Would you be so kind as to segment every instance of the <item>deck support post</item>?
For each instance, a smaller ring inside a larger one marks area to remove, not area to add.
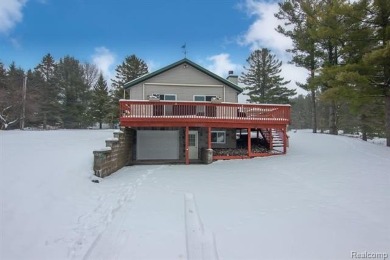
[[[187,166],[189,163],[189,128],[190,127],[186,126],[185,131],[185,162]]]
[[[252,154],[251,149],[251,128],[248,128],[247,131],[248,143],[247,147],[248,145],[248,157],[251,157]]]
[[[268,132],[269,130],[269,143],[270,149],[272,152],[273,148],[273,141],[272,128],[269,128]]]
[[[212,149],[211,144],[211,127],[208,127],[208,149]]]
[[[286,128],[285,126],[282,130],[283,134],[283,153],[286,154],[287,150],[287,133]]]

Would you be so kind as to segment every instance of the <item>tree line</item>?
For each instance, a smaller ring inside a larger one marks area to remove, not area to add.
[[[118,123],[119,107],[119,99],[123,97],[123,84],[147,73],[148,68],[145,62],[134,55],[127,56],[121,65],[117,65],[115,77],[112,81],[112,86],[109,90],[107,82],[102,74],[95,65],[88,63],[82,63],[74,57],[66,56],[56,61],[51,54],[47,54],[42,59],[40,63],[32,70],[25,71],[13,62],[7,69],[0,61],[0,115],[1,129],[7,129],[24,128],[25,125],[31,127],[39,127],[44,129],[53,128],[85,128],[96,123],[101,127],[104,122],[109,123],[113,126]]]
[[[387,137],[387,146],[390,146],[390,8],[390,0],[360,0],[352,3],[346,0],[288,0],[279,3],[279,11],[274,15],[284,23],[276,29],[280,33],[290,38],[293,43],[293,47],[287,51],[292,54],[291,64],[307,69],[309,76],[306,82],[297,83],[298,86],[308,91],[308,95],[294,98],[292,106],[293,126],[298,128],[310,126],[315,133],[318,129],[327,130],[332,134],[337,134],[339,129],[346,130],[353,133],[361,133],[364,140],[371,136],[379,135]]]
[[[249,55],[244,71],[239,79],[249,97],[248,101],[252,103],[292,103],[292,128],[312,128],[314,133],[319,129],[336,135],[340,129],[352,133],[361,133],[364,140],[372,136],[385,136],[390,147],[390,0],[359,0],[352,3],[347,0],[286,0],[279,3],[279,11],[274,15],[283,23],[275,29],[293,41],[292,49],[285,50],[292,55],[290,63],[306,69],[309,75],[306,82],[296,82],[297,86],[308,91],[309,95],[294,97],[297,91],[288,89],[285,85],[289,83],[280,76],[282,63],[266,48],[255,50]],[[26,123],[33,126],[39,125],[46,129],[48,125],[69,128],[83,128],[94,123],[110,122],[112,125],[118,122],[118,100],[124,97],[123,84],[147,73],[148,68],[145,62],[134,55],[128,56],[116,69],[116,74],[109,91],[107,83],[94,65],[80,62],[75,57],[65,56],[57,61],[48,53],[33,70],[24,71],[13,63],[6,69],[0,61],[0,119],[2,128],[15,128]],[[27,88],[20,87],[27,81]],[[23,94],[26,88],[27,95]]]
[[[24,128],[24,125],[32,127],[49,128],[85,128],[96,123],[101,127],[104,122],[109,122],[112,128],[119,120],[119,99],[127,98],[123,88],[124,83],[128,82],[148,73],[148,67],[143,60],[134,55],[128,56],[115,70],[116,74],[109,88],[102,74],[95,65],[88,63],[82,63],[74,57],[66,56],[56,61],[51,54],[46,54],[35,68],[26,72],[13,63],[6,69],[0,61],[0,119],[3,129]],[[245,72],[240,76],[240,81],[244,83],[249,96],[248,101],[252,103],[288,103],[290,98],[295,94],[295,90],[290,90],[284,86],[290,82],[280,77],[282,62],[273,55],[269,49],[264,48],[252,52],[247,60],[248,67],[244,67]]]

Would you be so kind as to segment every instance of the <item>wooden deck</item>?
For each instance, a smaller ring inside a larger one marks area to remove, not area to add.
[[[166,101],[124,100],[120,100],[120,110],[121,114],[120,121],[121,125],[127,127],[215,127],[238,128],[285,128],[290,122],[290,105],[244,104],[219,102],[200,102]]]

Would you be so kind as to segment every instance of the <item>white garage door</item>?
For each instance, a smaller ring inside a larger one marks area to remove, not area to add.
[[[136,156],[137,160],[150,160],[173,159],[175,160],[179,159],[179,130],[160,131],[162,130],[137,130],[137,151]]]

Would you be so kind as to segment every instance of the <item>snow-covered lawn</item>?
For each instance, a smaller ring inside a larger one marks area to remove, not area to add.
[[[215,246],[219,259],[351,259],[352,254],[377,253],[390,254],[390,148],[347,137],[313,134],[308,131],[290,132],[290,147],[287,155],[247,160],[218,161],[210,165],[160,165],[127,167],[97,183],[93,183],[93,149],[101,148],[106,138],[112,137],[112,130],[101,130],[59,131],[0,131],[0,185],[1,191],[0,259],[187,259],[188,228],[195,221],[188,216],[193,210],[194,202],[206,233],[213,234],[215,238]]]

